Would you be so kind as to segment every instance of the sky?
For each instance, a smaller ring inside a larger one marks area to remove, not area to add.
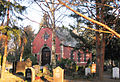
[[[28,25],[31,25],[33,29],[35,32],[34,31],[35,35],[39,30],[39,23],[41,22],[43,15],[43,13],[39,6],[36,4],[31,4],[30,7],[29,4],[23,3],[21,4],[27,6],[29,6],[23,16],[24,20],[19,23],[25,27]],[[63,25],[67,27],[69,27],[69,24],[74,24],[74,20],[75,21],[73,18],[69,17],[68,16],[69,14],[70,16],[71,11],[69,11],[64,8],[61,8],[63,9],[58,12],[56,12],[56,18],[59,17],[60,12],[62,14],[61,18],[64,17],[63,19],[58,19],[65,22],[59,23],[57,23],[58,26],[62,26]],[[68,15],[66,16],[63,15]]]

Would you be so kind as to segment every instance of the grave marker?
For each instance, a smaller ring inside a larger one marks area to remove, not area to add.
[[[47,74],[48,67],[46,66],[44,66],[43,69],[43,73],[46,74]]]
[[[91,69],[89,68],[85,68],[85,74],[86,76],[91,73]]]
[[[113,71],[112,77],[115,78],[119,78],[119,68],[117,67],[115,67],[112,69]]]
[[[39,73],[40,73],[40,66],[38,65],[34,65],[33,67],[35,70],[35,75]]]
[[[63,82],[64,78],[64,70],[58,66],[57,68],[53,69],[53,79],[54,81],[52,82]]]
[[[25,79],[27,80],[31,80],[31,82],[34,82],[35,78],[35,71],[32,67],[28,67],[26,70],[25,75]]]
[[[96,73],[96,64],[92,64],[91,73]]]
[[[25,76],[25,68],[26,70],[27,68],[32,66],[32,62],[29,57],[26,61],[17,62],[16,69],[16,73],[21,72],[23,72]]]
[[[16,73],[21,72],[25,73],[25,62],[17,62],[16,71]]]

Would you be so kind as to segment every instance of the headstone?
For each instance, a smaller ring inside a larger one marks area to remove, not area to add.
[[[28,67],[25,72],[25,79],[30,81],[33,82],[34,82],[35,78],[35,71],[32,67]]]
[[[16,70],[16,74],[18,72],[23,72],[25,75],[25,62],[17,62]]]
[[[92,64],[91,71],[91,73],[96,73],[96,64]]]
[[[46,66],[44,66],[43,69],[43,73],[46,74],[47,74],[48,67]]]
[[[8,71],[13,68],[12,65],[13,67],[12,63],[8,62],[6,62],[6,68]]]
[[[85,74],[86,76],[91,73],[91,69],[89,68],[85,68]]]
[[[63,82],[64,78],[64,70],[58,66],[57,68],[53,69],[53,82]]]
[[[35,75],[39,73],[40,73],[40,66],[38,65],[34,65],[33,67],[35,71]]]
[[[25,72],[25,76],[26,80],[33,78],[32,77],[32,72],[30,68],[27,68]]]
[[[112,69],[113,71],[112,77],[115,78],[119,78],[119,68],[117,67],[115,67]]]
[[[43,74],[46,75],[50,75],[50,71],[49,71],[47,66],[44,66],[43,69]]]

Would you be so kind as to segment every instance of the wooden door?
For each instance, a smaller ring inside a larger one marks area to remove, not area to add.
[[[51,54],[50,49],[46,47],[44,49],[43,47],[42,54],[42,58],[41,56],[42,60],[41,58],[42,64],[41,65],[43,66],[47,64],[50,64]]]

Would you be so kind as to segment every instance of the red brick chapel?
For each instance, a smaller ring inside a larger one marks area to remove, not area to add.
[[[59,59],[64,58],[73,59],[77,64],[77,65],[81,66],[79,65],[86,65],[86,64],[89,58],[91,61],[92,57],[92,54],[90,53],[84,53],[84,52],[80,50],[73,52],[73,49],[77,43],[77,41],[71,36],[69,31],[66,29],[65,29],[58,27],[56,30],[56,60],[61,60]],[[32,53],[36,55],[37,56],[37,60],[39,64],[39,65],[43,66],[47,64],[51,64],[52,50],[52,29],[50,28],[41,28],[41,29],[35,37],[32,43]]]

